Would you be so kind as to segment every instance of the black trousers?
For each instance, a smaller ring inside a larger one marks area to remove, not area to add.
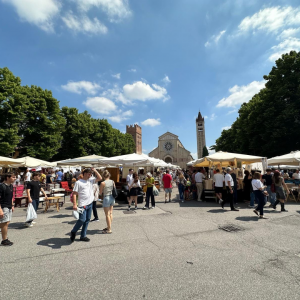
[[[93,207],[92,205],[93,214],[95,219],[98,219],[97,207],[96,206],[97,201],[93,201]]]
[[[233,193],[230,193],[230,190],[228,186],[226,186],[227,194],[227,196],[224,201],[224,206],[225,204],[225,203],[229,201],[231,209],[232,211],[234,208],[234,203],[233,198],[234,200],[233,196],[234,197]],[[231,187],[232,189],[235,187]]]
[[[153,187],[147,187],[146,196],[146,204],[145,206],[149,208],[149,202],[151,196],[151,203],[152,207],[155,207],[155,199],[153,193]]]

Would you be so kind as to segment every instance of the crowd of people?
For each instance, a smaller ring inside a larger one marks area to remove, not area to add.
[[[46,175],[42,172],[31,172],[27,171],[24,175],[24,179],[28,201],[33,207],[36,212],[39,205],[39,198],[42,193],[47,200],[47,196],[42,186],[43,183],[61,182],[68,175],[68,181],[71,181],[73,190],[70,199],[73,204],[73,210],[78,212],[79,217],[70,234],[71,243],[75,240],[77,232],[81,229],[80,241],[89,241],[87,234],[88,225],[90,221],[99,221],[96,204],[101,194],[107,227],[102,230],[103,234],[112,234],[113,208],[117,195],[115,182],[110,178],[111,174],[106,170],[100,174],[96,169],[92,168],[81,171],[77,169],[75,173],[69,172],[63,173],[63,170],[58,170],[53,177],[52,171]],[[160,178],[160,184],[164,191],[164,199],[165,203],[171,202],[173,189],[178,187],[179,200],[182,202],[191,200],[202,201],[202,195],[204,188],[204,180],[209,178],[213,180],[213,186],[217,200],[223,209],[228,201],[232,211],[240,211],[234,206],[237,202],[237,191],[239,184],[234,170],[229,167],[223,170],[218,169],[210,170],[203,168],[196,170],[166,170],[157,174]],[[255,171],[244,171],[243,186],[243,199],[249,202],[249,207],[254,208],[253,212],[262,219],[267,219],[264,215],[265,203],[270,202],[269,207],[276,209],[277,205],[281,204],[281,211],[285,213],[285,202],[290,191],[284,181],[292,178],[296,184],[300,182],[299,170],[295,170],[293,173],[281,172],[277,170],[267,169],[265,174]],[[14,210],[13,191],[13,185],[17,183],[19,178],[17,173],[8,173],[4,175],[4,180],[0,185],[0,226],[2,237],[1,245],[10,246],[14,244],[7,238],[8,227]],[[128,210],[131,210],[131,204],[134,203],[134,210],[138,209],[138,196],[143,190],[138,174],[129,168],[129,173],[126,178],[126,192],[128,203]],[[144,210],[155,208],[155,199],[156,191],[155,180],[151,172],[147,172],[145,181],[146,195]],[[26,221],[26,227],[33,227],[34,220]],[[92,212],[95,217],[91,220]]]

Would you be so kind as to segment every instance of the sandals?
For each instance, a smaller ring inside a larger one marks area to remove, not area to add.
[[[112,234],[112,231],[108,231],[106,227],[106,230],[103,230],[102,234]]]

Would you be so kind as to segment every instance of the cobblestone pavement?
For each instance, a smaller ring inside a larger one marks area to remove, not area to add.
[[[0,247],[1,299],[188,299],[299,299],[300,265],[300,204],[288,202],[287,206],[288,212],[284,213],[267,208],[265,214],[269,219],[260,221],[245,204],[239,204],[240,212],[231,212],[227,206],[223,211],[215,202],[201,202],[191,201],[182,203],[177,200],[165,204],[162,191],[158,197],[155,209],[143,211],[140,203],[137,212],[127,213],[125,204],[116,205],[114,210],[113,233],[109,235],[103,235],[101,229],[106,227],[103,210],[98,202],[99,222],[91,222],[88,229],[88,235],[92,240],[88,243],[79,241],[79,236],[72,245],[69,239],[69,234],[75,221],[71,215],[72,211],[71,203],[67,201],[59,212],[51,208],[48,213],[43,213],[43,208],[39,208],[37,223],[31,228],[24,227],[26,209],[18,207],[13,216],[13,221],[9,228],[9,237],[15,244],[11,247]],[[225,231],[219,227],[226,226],[231,229],[236,231]]]

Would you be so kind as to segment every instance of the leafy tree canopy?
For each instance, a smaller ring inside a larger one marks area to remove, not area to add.
[[[244,103],[239,110],[239,115],[237,119],[228,130],[223,130],[220,137],[216,141],[216,151],[224,151],[256,155],[270,157],[281,155],[300,149],[300,52],[291,51],[289,54],[284,54],[281,58],[276,61],[276,66],[274,66],[269,74],[264,76],[266,83],[266,87],[253,97],[248,103]]]

